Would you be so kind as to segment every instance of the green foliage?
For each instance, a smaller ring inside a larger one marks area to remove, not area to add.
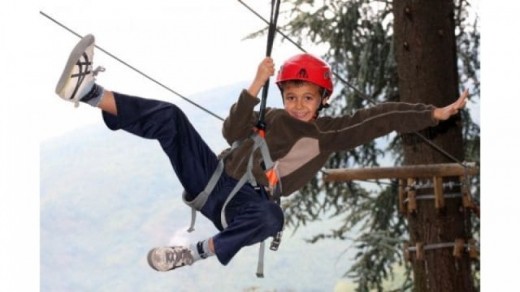
[[[334,116],[344,115],[377,102],[399,100],[397,71],[393,49],[393,18],[391,1],[346,0],[286,0],[282,7],[286,8],[284,14],[291,20],[281,29],[299,43],[305,40],[327,45],[328,51],[323,57],[331,64],[333,71],[346,82],[337,82],[331,106],[324,114]],[[345,275],[355,279],[358,291],[383,290],[383,282],[393,277],[393,267],[397,264],[404,266],[401,249],[401,242],[408,237],[405,222],[396,209],[397,203],[397,186],[395,182],[385,185],[378,183],[368,188],[366,183],[355,182],[327,184],[322,181],[322,173],[318,175],[298,193],[283,201],[287,216],[288,224],[296,228],[326,216],[341,218],[341,222],[336,229],[316,235],[309,242],[327,239],[345,240],[355,235],[356,263],[346,271]],[[476,13],[466,0],[455,0],[454,16],[456,27],[458,66],[461,88],[470,88],[472,101],[480,97],[480,84],[479,80],[480,64],[479,52],[480,38],[478,18],[471,16]],[[341,168],[378,166],[384,154],[390,152],[398,165],[402,160],[401,141],[398,136],[389,141],[386,149],[373,142],[352,150],[333,154],[324,168]],[[480,127],[472,121],[468,111],[464,110],[462,114],[466,161],[480,162]],[[409,266],[401,290],[408,290],[411,286],[411,276]],[[480,198],[479,177],[472,180],[476,200]],[[474,220],[473,225],[477,239],[480,227],[478,220]],[[474,267],[477,275],[480,266],[478,262]]]

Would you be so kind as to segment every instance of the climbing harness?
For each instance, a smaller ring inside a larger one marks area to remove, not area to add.
[[[254,132],[250,138],[254,141],[253,148],[250,155],[246,172],[229,195],[223,206],[221,214],[221,222],[224,229],[227,225],[225,214],[225,208],[238,191],[244,184],[249,182],[252,186],[257,187],[258,185],[252,173],[253,154],[258,150],[261,152],[262,160],[266,170],[265,174],[269,184],[268,188],[271,199],[280,204],[281,186],[276,165],[271,158],[265,140],[265,133],[266,127],[264,119],[265,117],[266,103],[269,85],[269,80],[267,80],[263,87],[258,123]],[[208,183],[202,192],[193,200],[189,202],[186,201],[186,192],[183,193],[183,200],[192,208],[191,221],[188,231],[193,231],[196,218],[196,211],[201,210],[222,174],[224,167],[224,161],[228,154],[238,147],[242,143],[236,140],[228,153],[220,158],[218,165]],[[181,98],[209,114],[222,121],[225,120],[213,112],[196,103],[162,83],[104,49],[97,45],[95,47],[109,56],[146,78]],[[276,33],[276,28],[279,10],[280,1],[271,0],[271,18],[268,29],[267,51],[265,55],[270,56]],[[259,259],[257,273],[258,278],[263,276],[264,241],[260,245]],[[40,14],[80,38],[83,37],[76,32],[40,10]],[[281,239],[281,231],[274,238],[270,248],[276,251]]]
[[[247,164],[246,172],[244,173],[230,193],[224,203],[221,212],[221,222],[222,228],[226,228],[228,225],[225,214],[225,211],[228,204],[245,184],[248,183],[255,187],[260,187],[256,181],[252,172],[253,166],[254,155],[258,149],[261,155],[266,177],[269,183],[268,189],[270,194],[270,198],[280,205],[281,187],[280,179],[276,163],[272,161],[265,139],[266,124],[265,123],[265,116],[266,104],[269,86],[269,78],[265,83],[262,89],[262,95],[257,124],[253,133],[249,138],[253,140],[253,146]],[[220,158],[218,165],[204,190],[196,196],[195,200],[188,202],[186,199],[186,192],[183,193],[183,201],[192,208],[191,222],[188,231],[193,231],[196,218],[196,212],[201,210],[222,174],[224,167],[224,161],[228,155],[241,145],[242,141],[235,141],[228,152]],[[266,56],[270,57],[272,50],[275,35],[280,1],[271,0],[271,18],[268,29]],[[262,278],[264,275],[263,270],[265,250],[265,244],[263,240],[260,244],[259,257],[256,276]],[[282,231],[279,231],[274,237],[270,247],[271,250],[277,250],[281,241]]]

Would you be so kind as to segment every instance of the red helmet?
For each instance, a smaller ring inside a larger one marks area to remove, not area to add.
[[[292,80],[300,80],[309,82],[317,85],[327,90],[327,95],[323,97],[327,97],[332,94],[333,88],[331,69],[329,65],[321,59],[309,54],[305,53],[293,56],[284,62],[279,71],[277,77],[276,83],[280,88],[281,82]]]

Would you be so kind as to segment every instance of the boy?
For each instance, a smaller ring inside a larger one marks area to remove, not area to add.
[[[95,38],[88,34],[73,48],[55,91],[62,98],[75,103],[84,102],[101,109],[104,122],[112,130],[121,129],[147,139],[156,139],[170,160],[173,168],[185,191],[183,199],[213,222],[219,231],[216,235],[188,247],[180,246],[153,248],[148,255],[148,261],[151,267],[159,271],[168,271],[214,255],[223,265],[227,264],[242,247],[258,243],[282,230],[284,219],[280,206],[272,200],[267,187],[269,183],[264,173],[264,164],[258,150],[248,161],[255,143],[252,138],[258,115],[253,109],[259,102],[257,96],[265,82],[275,73],[273,60],[267,57],[260,63],[255,77],[248,89],[242,91],[238,100],[231,108],[223,126],[223,135],[229,144],[240,141],[233,150],[224,152],[223,165],[194,129],[182,111],[176,106],[166,102],[131,96],[107,90],[95,83],[95,76],[102,68],[91,70]],[[411,132],[435,125],[441,120],[446,120],[465,106],[467,90],[452,104],[442,108],[422,104],[386,103],[341,118],[317,117],[321,108],[326,107],[333,90],[330,67],[322,60],[308,54],[301,54],[287,60],[281,68],[277,76],[277,82],[282,94],[285,109],[267,109],[265,115],[266,131],[265,140],[276,171],[280,179],[279,190],[282,196],[287,196],[296,191],[310,180],[322,166],[332,152],[352,148],[394,131]],[[237,184],[248,170],[259,185],[255,188],[251,183]],[[205,190],[215,170],[220,168],[224,169],[212,188]]]

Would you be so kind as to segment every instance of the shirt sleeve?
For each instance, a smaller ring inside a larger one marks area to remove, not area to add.
[[[260,99],[249,94],[247,90],[243,89],[237,102],[232,105],[228,117],[224,120],[222,132],[224,137],[230,146],[235,141],[244,139],[248,137],[252,134],[258,115],[254,110],[254,108],[260,101]]]
[[[379,104],[373,107],[359,110],[353,114],[337,118],[323,118],[320,122],[320,128],[322,136],[320,140],[320,146],[330,151],[336,151],[347,150],[369,142],[377,138],[395,131],[402,133],[407,133],[421,130],[428,127],[437,125],[438,121],[433,118],[433,112],[434,106],[422,104],[414,104],[398,102],[388,102]]]

